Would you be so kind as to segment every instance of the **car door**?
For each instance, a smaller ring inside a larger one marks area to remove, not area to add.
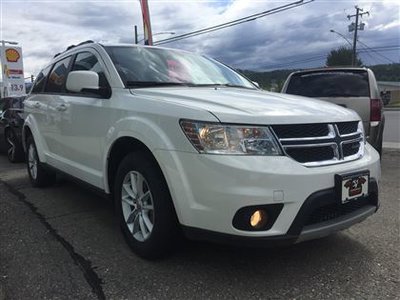
[[[62,157],[63,148],[62,143],[62,137],[58,128],[59,118],[63,116],[60,113],[58,105],[59,102],[65,92],[65,85],[66,79],[72,58],[72,55],[67,57],[63,58],[56,62],[50,72],[44,89],[44,93],[48,102],[47,113],[47,121],[45,130],[43,130],[42,134],[48,148],[49,156],[49,163],[54,166],[59,167],[60,158]]]
[[[42,149],[46,157],[47,157],[49,153],[49,149],[47,145],[45,137],[45,133],[49,130],[49,119],[47,113],[48,108],[48,104],[51,99],[51,95],[45,94],[44,89],[48,76],[52,66],[50,65],[42,70],[38,75],[35,82],[30,95],[24,102],[24,113],[25,117],[29,115],[33,120],[36,129],[35,142],[41,145],[38,149]]]
[[[105,137],[107,133],[108,127],[104,120],[107,120],[109,112],[107,108],[109,104],[108,98],[92,92],[87,92],[75,93],[65,90],[65,92],[54,98],[50,105],[53,113],[54,111],[54,128],[58,159],[61,160],[60,168],[72,175],[101,188],[103,187],[102,162],[102,141]],[[105,66],[96,54],[95,50],[86,50],[77,54],[71,66],[71,71],[86,70],[97,72],[99,75],[99,84],[102,89],[110,89],[106,76]]]

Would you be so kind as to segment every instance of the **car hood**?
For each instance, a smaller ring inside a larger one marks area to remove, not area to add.
[[[355,112],[333,104],[314,99],[292,95],[240,88],[222,87],[174,87],[158,88],[151,88],[131,89],[133,95],[155,99],[173,103],[179,105],[208,111],[224,123],[261,124],[284,124],[321,123],[345,121],[352,121],[360,119]]]

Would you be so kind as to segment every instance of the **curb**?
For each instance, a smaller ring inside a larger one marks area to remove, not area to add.
[[[400,107],[384,107],[383,111],[400,111]]]
[[[400,143],[390,142],[383,142],[383,148],[388,149],[400,149]]]

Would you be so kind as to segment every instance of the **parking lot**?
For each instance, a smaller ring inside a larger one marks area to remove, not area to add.
[[[381,205],[379,212],[362,223],[334,236],[278,249],[257,249],[235,248],[203,243],[184,242],[178,252],[170,258],[153,262],[146,261],[131,253],[114,221],[111,202],[82,187],[62,178],[54,187],[43,189],[33,189],[30,185],[24,164],[10,164],[4,156],[0,156],[0,299],[160,299],[164,298],[187,299],[205,299],[226,298],[233,299],[288,298],[305,299],[309,298],[326,299],[395,299],[400,297],[400,286],[399,193],[400,150],[385,150],[382,162]]]

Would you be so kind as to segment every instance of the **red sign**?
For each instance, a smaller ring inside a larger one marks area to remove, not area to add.
[[[142,11],[143,24],[144,34],[144,41],[145,45],[153,45],[152,33],[151,28],[150,19],[150,15],[148,5],[148,1],[146,0],[140,0],[141,7]]]

